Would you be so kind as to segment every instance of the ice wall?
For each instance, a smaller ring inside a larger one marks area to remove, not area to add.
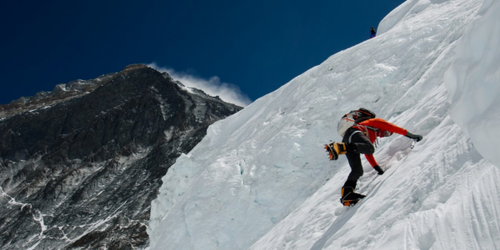
[[[457,46],[456,51],[456,58],[451,67],[446,73],[445,82],[450,95],[448,99],[452,104],[450,114],[454,121],[467,131],[477,150],[487,159],[500,168],[500,148],[498,143],[500,139],[500,31],[500,2],[489,0],[484,2],[478,14],[478,18],[467,30]]]

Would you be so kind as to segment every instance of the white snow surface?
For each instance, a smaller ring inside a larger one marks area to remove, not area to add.
[[[453,119],[463,128],[467,131],[474,145],[483,156],[497,166],[500,166],[500,151],[495,142],[500,140],[500,93],[500,28],[500,2],[489,0],[484,3],[479,12],[481,18],[474,22],[468,29],[466,34],[457,47],[457,54],[454,62],[446,74],[446,85],[449,90],[449,101],[453,104],[450,113]]]
[[[499,5],[491,0],[471,0],[409,0],[394,10],[380,23],[378,36],[334,55],[286,84],[279,89],[257,100],[238,113],[211,126],[206,137],[189,154],[181,156],[165,176],[157,199],[153,201],[148,233],[151,240],[150,249],[256,249],[419,249],[423,250],[460,249],[500,249],[500,171],[498,162],[492,161],[486,155],[500,151],[492,144],[498,136],[489,125],[500,124],[500,111],[492,105],[498,98],[498,49],[500,38],[498,29]],[[387,172],[379,177],[363,157],[365,174],[358,181],[358,191],[368,196],[357,205],[345,210],[339,202],[341,188],[350,170],[345,158],[330,162],[322,145],[342,139],[336,134],[336,125],[342,114],[360,107],[372,109],[378,116],[425,137],[411,149],[411,140],[398,134],[381,140],[374,157]],[[471,120],[488,115],[488,120],[474,127]],[[481,92],[472,98],[468,96],[473,89]],[[468,106],[478,102],[478,111]]]

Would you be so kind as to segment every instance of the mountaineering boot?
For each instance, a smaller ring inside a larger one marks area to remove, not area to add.
[[[325,148],[326,150],[329,154],[330,160],[337,160],[339,156],[339,155],[344,154],[347,152],[347,147],[345,143],[340,143],[332,142],[334,143],[326,144],[325,143]]]
[[[342,198],[340,199],[341,203],[345,206],[350,206],[354,205],[361,199],[365,198],[365,195],[359,194],[354,192],[354,188],[345,186],[345,187],[342,188],[341,193]]]

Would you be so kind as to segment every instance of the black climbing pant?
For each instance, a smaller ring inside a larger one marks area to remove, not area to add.
[[[360,154],[374,154],[375,148],[368,138],[364,135],[362,131],[353,128],[349,128],[346,132],[343,138],[343,142],[347,144],[347,151],[346,155],[349,164],[351,168],[351,173],[350,173],[344,186],[355,188],[357,181],[363,174],[363,168],[361,160]]]

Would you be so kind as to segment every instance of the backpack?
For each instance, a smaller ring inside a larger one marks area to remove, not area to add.
[[[366,120],[371,119],[376,117],[375,113],[367,109],[363,108],[359,108],[358,110],[352,110],[341,118],[338,124],[337,129],[340,136],[343,137],[345,133],[348,129],[354,125]]]

